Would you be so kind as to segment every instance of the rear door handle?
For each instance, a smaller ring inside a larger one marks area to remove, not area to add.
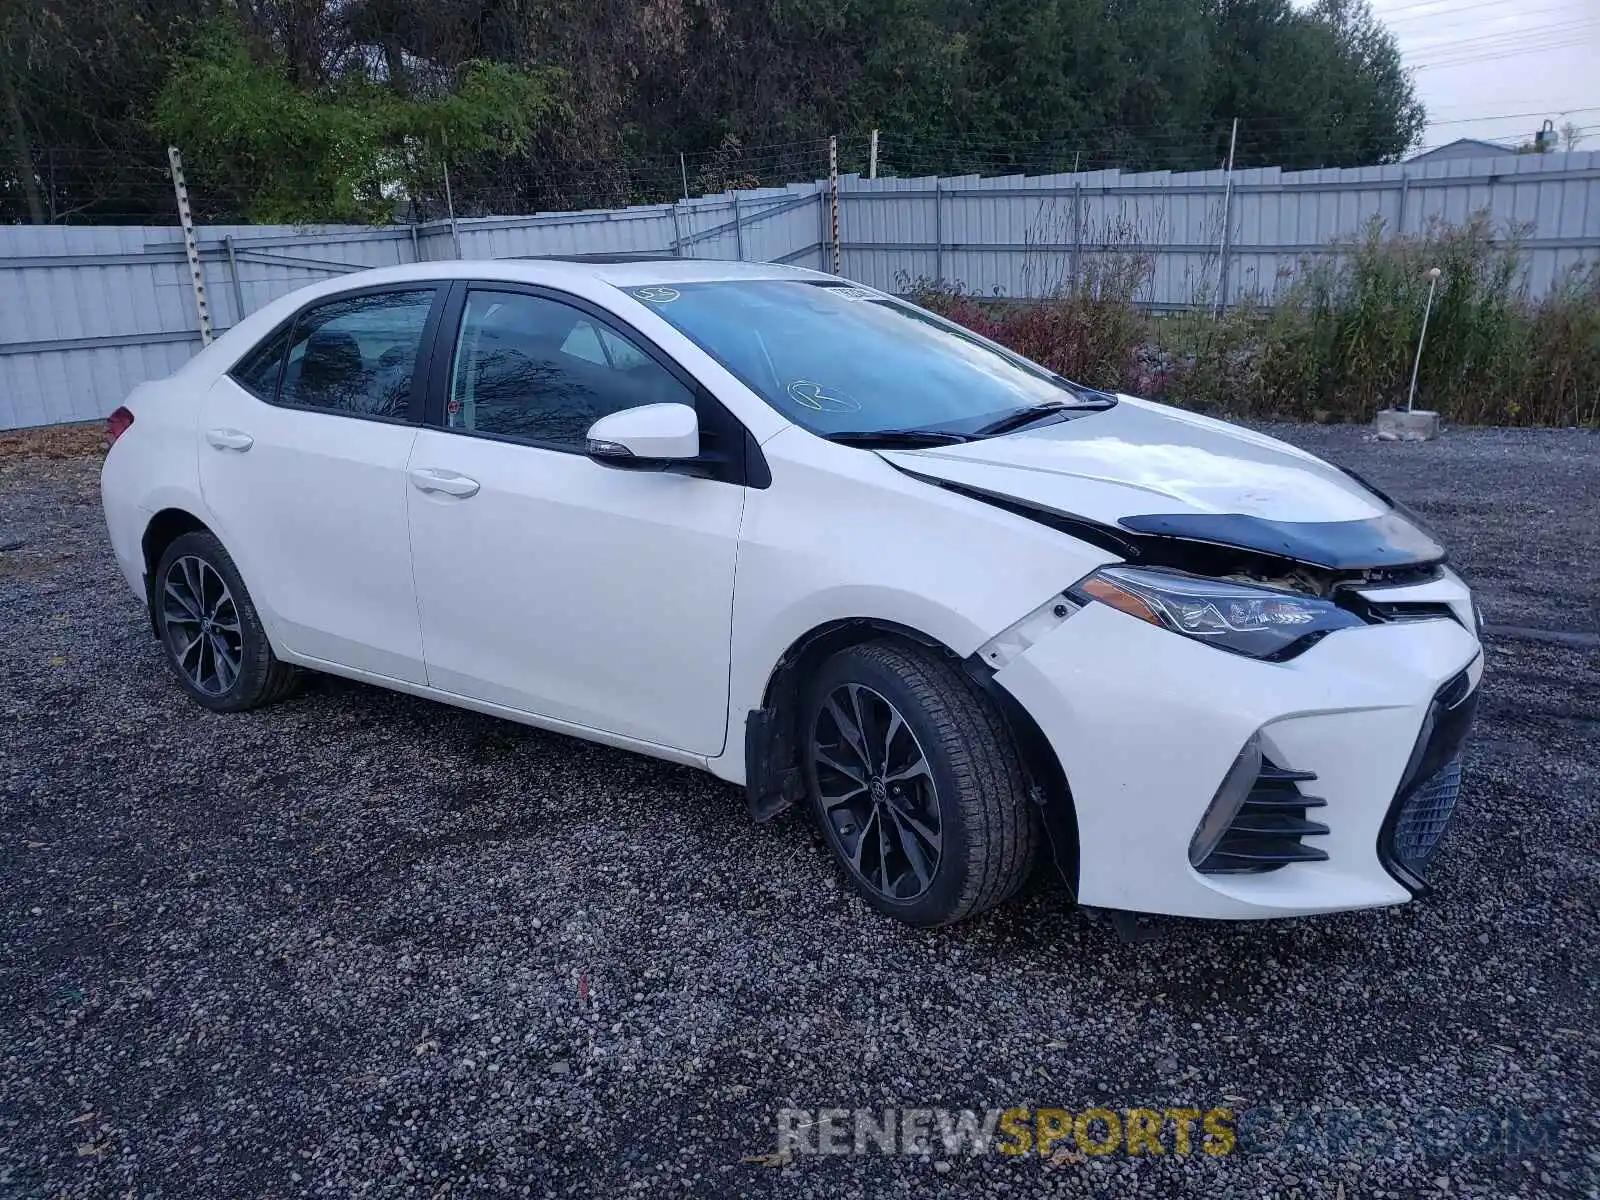
[[[429,468],[415,468],[410,471],[410,477],[414,486],[426,493],[441,493],[460,498],[469,498],[481,490],[478,481],[451,471]]]
[[[236,429],[228,428],[209,429],[205,435],[208,442],[212,447],[219,450],[247,451],[253,446],[253,438],[248,434]]]

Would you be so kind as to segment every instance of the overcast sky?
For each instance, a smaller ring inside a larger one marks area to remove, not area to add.
[[[1527,140],[1547,116],[1560,128],[1565,119],[1589,130],[1580,148],[1600,151],[1600,0],[1370,0],[1375,13],[1396,35],[1430,119],[1424,142],[1429,148],[1466,136],[1513,143]]]

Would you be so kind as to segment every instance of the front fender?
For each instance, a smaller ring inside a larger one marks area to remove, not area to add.
[[[793,429],[764,444],[774,485],[749,493],[741,530],[731,631],[728,727],[733,736],[708,766],[722,778],[743,783],[746,766],[738,735],[749,712],[761,707],[769,679],[790,648],[814,630],[834,622],[867,620],[909,629],[964,658],[1049,598],[1114,556],[1056,530],[905,475],[870,452],[831,444]]]

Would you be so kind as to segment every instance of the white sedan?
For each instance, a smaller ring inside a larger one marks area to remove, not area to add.
[[[1079,386],[902,300],[816,272],[770,265],[620,256],[601,259],[427,263],[348,276],[296,292],[245,319],[168,379],[140,386],[112,417],[102,493],[112,545],[182,688],[207,709],[238,712],[287,696],[301,670],[329,672],[705,769],[744,788],[755,820],[805,803],[854,887],[879,910],[918,926],[954,922],[1007,898],[1043,856],[1084,904],[1116,910],[1224,918],[1274,917],[1400,903],[1416,894],[1460,792],[1460,762],[1482,671],[1476,605],[1435,540],[1400,508],[1351,475],[1271,438],[1162,405]]]

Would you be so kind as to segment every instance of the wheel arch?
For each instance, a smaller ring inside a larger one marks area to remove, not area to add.
[[[1075,896],[1078,879],[1078,836],[1074,803],[1062,763],[1036,721],[1018,701],[994,681],[992,669],[975,655],[963,657],[937,638],[899,622],[878,618],[847,618],[828,621],[797,637],[779,658],[768,677],[759,708],[747,713],[745,729],[746,789],[751,815],[758,822],[768,821],[805,797],[800,761],[800,695],[806,679],[828,657],[853,645],[890,638],[930,648],[962,669],[992,699],[1012,733],[1050,841],[1053,863]]]
[[[170,506],[156,512],[146,524],[140,542],[144,568],[146,606],[153,636],[160,637],[155,614],[155,570],[167,548],[178,538],[189,532],[206,532],[216,536],[206,523],[187,509]]]

